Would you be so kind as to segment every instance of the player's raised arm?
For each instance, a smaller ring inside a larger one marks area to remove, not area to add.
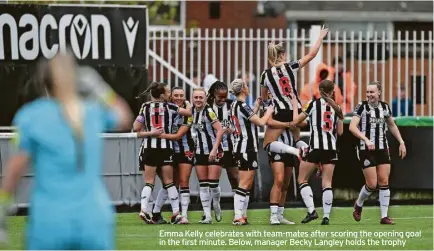
[[[90,97],[100,101],[101,103],[105,105],[109,112],[105,118],[107,123],[107,129],[112,130],[128,130],[130,127],[132,119],[132,114],[128,105],[123,98],[116,94],[114,91],[104,80],[98,73],[96,70],[88,66],[78,67],[77,75],[78,79],[77,83],[79,92],[84,93]]]
[[[315,58],[322,44],[322,42],[324,38],[328,33],[329,30],[323,26],[320,32],[320,35],[318,39],[309,52],[299,60],[300,68],[304,67],[306,65],[314,58]]]

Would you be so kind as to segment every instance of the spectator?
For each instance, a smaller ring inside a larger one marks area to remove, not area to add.
[[[413,116],[413,101],[410,97],[406,100],[406,94],[405,85],[401,85],[400,88],[400,96],[399,94],[400,99],[398,99],[398,94],[397,96],[392,102],[392,111],[393,117],[408,116]],[[406,114],[406,103],[408,106],[408,114]],[[400,110],[398,115],[398,109]],[[398,107],[398,103],[399,104],[399,108]]]
[[[356,91],[357,86],[355,84],[352,80],[351,74],[348,70],[344,71],[343,62],[342,58],[339,57],[334,59],[333,66],[335,67],[330,67],[331,80],[334,80],[335,83],[339,88],[342,94],[345,92],[345,100],[343,100],[342,109],[343,113],[346,114],[353,112],[354,107],[351,106],[351,103]],[[335,79],[336,75],[337,70],[337,79]],[[345,84],[345,89],[344,87]]]
[[[307,83],[303,88],[301,92],[300,97],[302,105],[306,104],[308,102],[314,98],[320,98],[319,85],[321,81],[326,79],[330,80],[334,77],[330,73],[330,69],[328,68],[326,64],[322,63],[317,66],[316,71],[316,75],[314,80],[311,84]],[[342,93],[337,85],[336,84],[334,88],[335,94],[335,100],[337,104],[341,105],[343,101]],[[311,89],[312,87],[312,91],[311,93]]]

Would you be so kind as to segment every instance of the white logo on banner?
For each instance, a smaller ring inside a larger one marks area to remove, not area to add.
[[[134,22],[135,21],[131,18],[133,17],[129,17],[127,21],[128,22],[122,21],[124,30],[125,36],[127,40],[127,44],[129,52],[130,57],[132,57],[134,49],[136,36],[138,28],[139,22],[140,21]]]
[[[70,34],[71,46],[74,52],[74,54],[79,58],[77,59],[82,59],[86,58],[90,51],[91,43],[90,32],[90,28],[88,22],[84,16],[82,15],[77,15],[72,22],[73,24],[70,30]],[[77,32],[80,37],[84,36],[84,44],[82,50],[80,47],[77,36]]]
[[[109,20],[104,15],[96,14],[90,15],[90,21],[86,17],[80,14],[75,16],[71,14],[64,14],[58,22],[52,14],[47,14],[42,17],[39,24],[37,18],[31,14],[23,14],[17,22],[14,17],[7,13],[0,14],[0,32],[4,31],[6,25],[9,29],[10,39],[10,51],[12,60],[17,60],[21,58],[27,60],[32,60],[36,59],[40,51],[45,58],[52,58],[58,51],[65,52],[67,44],[67,28],[70,28],[70,41],[71,47],[76,57],[83,59],[87,58],[92,50],[91,59],[100,59],[99,50],[100,46],[104,45],[104,59],[112,59],[111,38],[111,28]],[[46,39],[51,36],[50,32],[58,32],[58,43],[53,43],[50,49]],[[3,37],[0,41],[0,60],[5,60],[5,47]],[[20,35],[17,27],[29,27],[30,29]],[[103,41],[99,41],[98,30],[102,31],[103,35]],[[84,44],[80,45],[78,37],[83,37]]]

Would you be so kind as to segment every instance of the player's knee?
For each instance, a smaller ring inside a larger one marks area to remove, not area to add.
[[[386,177],[379,176],[378,179],[378,185],[381,186],[387,186],[389,182],[389,177],[386,176]]]
[[[286,191],[288,189],[290,181],[285,179],[284,180],[282,186],[281,191]]]
[[[389,182],[388,183],[388,178],[379,178],[378,181],[378,186],[381,187],[388,186]]]
[[[374,189],[374,191],[377,186],[377,179],[368,179],[370,180],[366,180],[366,184],[370,189]]]
[[[370,188],[376,188],[377,186],[377,184],[378,180],[376,175],[374,176],[375,175],[371,175],[369,176],[365,176],[366,185]]]

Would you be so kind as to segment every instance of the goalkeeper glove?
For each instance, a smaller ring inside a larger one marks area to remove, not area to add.
[[[115,102],[116,98],[116,94],[110,86],[105,81],[96,70],[91,67],[87,66],[80,66],[77,70],[77,77],[78,89],[79,93],[85,97],[90,98],[96,99],[102,102],[106,105],[110,106]]]

